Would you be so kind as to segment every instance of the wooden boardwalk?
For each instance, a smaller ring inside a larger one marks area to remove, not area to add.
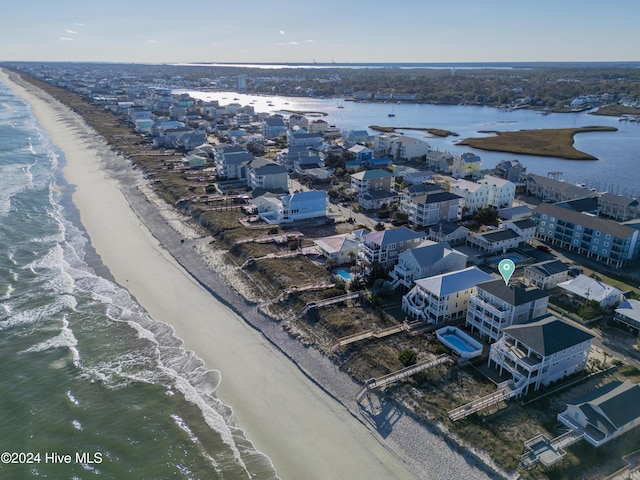
[[[508,399],[518,394],[519,390],[513,390],[509,384],[510,380],[499,385],[497,391],[491,393],[466,404],[456,408],[448,412],[449,418],[453,421],[457,421],[465,418],[470,415],[500,402]]]
[[[365,385],[356,398],[357,402],[360,402],[365,395],[372,389],[382,388],[388,385],[399,381],[415,374],[449,362],[453,362],[452,358],[446,354],[441,354],[433,359],[410,366],[383,376],[381,377],[368,380]]]

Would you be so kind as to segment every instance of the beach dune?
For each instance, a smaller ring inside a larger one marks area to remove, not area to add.
[[[16,78],[10,79],[4,72],[1,77],[15,92],[29,103],[38,121],[65,156],[64,176],[74,190],[72,197],[94,248],[118,284],[127,289],[155,320],[170,324],[187,349],[194,351],[207,367],[221,372],[221,382],[215,394],[225,403],[232,406],[238,425],[254,445],[271,459],[281,479],[365,478],[370,479],[408,479],[417,477],[380,439],[345,408],[307,378],[299,369],[260,334],[214,297],[185,271],[159,242],[135,213],[120,187],[121,180],[104,167],[104,155],[116,155],[106,147],[103,140],[89,129],[81,118],[44,92]],[[131,170],[130,175],[140,175]]]

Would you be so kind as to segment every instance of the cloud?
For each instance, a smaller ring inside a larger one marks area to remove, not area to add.
[[[73,30],[67,29],[66,28],[65,32],[71,34],[77,34],[78,32]]]
[[[82,23],[74,22],[73,25],[76,26],[84,26],[84,24]]]
[[[297,45],[300,43],[293,41],[287,43],[290,45]]]
[[[73,41],[73,38],[67,37],[60,37],[59,39],[63,41]]]
[[[315,41],[310,39],[306,40],[307,43],[315,43]]]
[[[151,44],[157,44],[158,42],[156,40],[150,39],[146,41],[146,43]]]
[[[285,33],[283,30],[281,30],[278,32],[282,35],[286,34]]]

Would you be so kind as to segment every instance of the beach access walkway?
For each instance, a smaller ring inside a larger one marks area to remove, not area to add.
[[[448,412],[449,418],[454,422],[465,418],[479,411],[501,402],[509,399],[520,394],[523,387],[519,385],[514,388],[512,379],[498,385],[497,390],[489,394],[452,410]]]
[[[546,468],[560,461],[566,454],[565,448],[577,442],[583,438],[584,434],[572,430],[550,440],[543,433],[524,442],[525,452],[521,457],[520,461],[520,465],[523,469],[527,470],[539,463]]]
[[[409,366],[378,378],[373,378],[367,381],[362,389],[356,397],[356,401],[360,403],[364,397],[370,390],[382,388],[388,385],[399,381],[415,374],[435,367],[447,363],[453,362],[453,359],[447,354],[441,354],[435,358]]]

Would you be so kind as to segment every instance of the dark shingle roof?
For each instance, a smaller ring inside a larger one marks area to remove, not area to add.
[[[565,272],[569,270],[569,266],[558,260],[550,260],[538,263],[525,267],[528,269],[534,269],[547,276],[550,276],[558,273]]]
[[[508,240],[519,236],[514,230],[510,229],[498,229],[475,235],[477,237],[482,237],[491,243],[501,241]]]
[[[548,356],[584,342],[593,338],[595,336],[580,328],[575,327],[565,321],[558,318],[551,314],[549,314],[536,318],[527,323],[509,326],[503,329],[504,332],[543,356]]]
[[[614,381],[581,397],[570,404],[577,405],[586,413],[594,410],[592,405],[598,406],[608,421],[618,428],[636,419],[640,418],[640,385],[626,382]],[[588,415],[590,422],[598,421],[598,417],[594,418]]]
[[[537,288],[524,289],[518,286],[507,286],[504,281],[501,279],[482,283],[477,287],[492,295],[514,306],[525,304],[549,296],[549,294]]]

